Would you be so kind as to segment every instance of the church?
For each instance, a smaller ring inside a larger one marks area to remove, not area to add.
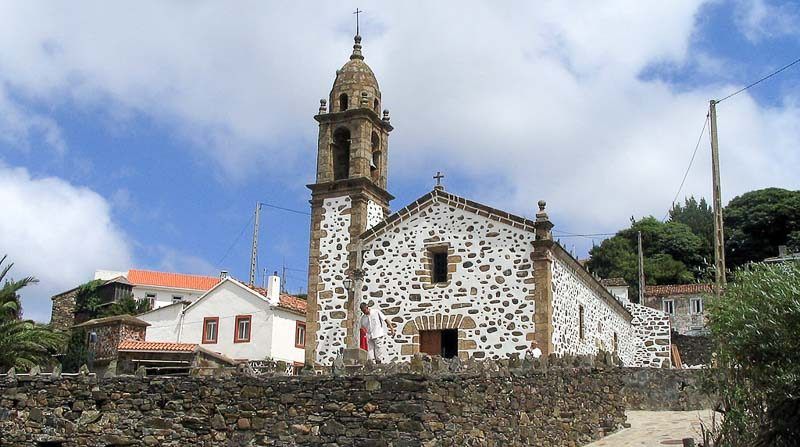
[[[627,298],[614,295],[553,239],[545,202],[540,200],[533,220],[466,199],[443,189],[441,185],[394,213],[390,212],[391,193],[387,189],[390,134],[393,130],[388,110],[384,111],[378,81],[362,55],[361,36],[357,34],[350,59],[338,71],[328,99],[322,99],[315,119],[319,125],[316,180],[311,186],[311,216],[305,365],[327,366],[349,349],[358,349],[355,325],[361,316],[358,306],[362,301],[380,309],[398,330],[386,347],[390,361],[408,361],[416,353],[475,359],[504,358],[511,354],[523,355],[535,339],[545,355],[594,354],[601,350],[614,353],[625,366],[670,367],[670,318],[663,312],[630,302]]]

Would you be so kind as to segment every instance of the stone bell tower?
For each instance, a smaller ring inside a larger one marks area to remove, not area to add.
[[[349,61],[338,71],[328,100],[321,99],[319,112],[314,118],[319,124],[316,182],[307,186],[311,191],[311,225],[308,278],[308,305],[306,333],[306,365],[330,365],[335,357],[345,348],[356,346],[353,328],[361,277],[358,255],[359,235],[383,220],[388,213],[389,203],[394,197],[386,191],[388,159],[388,137],[393,128],[390,123],[388,110],[381,111],[381,94],[375,76],[362,55],[361,36],[357,34]],[[352,284],[349,291],[345,284]]]

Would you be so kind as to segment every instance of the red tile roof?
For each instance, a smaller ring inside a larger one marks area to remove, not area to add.
[[[713,293],[713,286],[710,284],[683,284],[679,285],[667,285],[645,286],[644,296],[655,296],[659,297],[675,295],[683,295],[696,294]]]
[[[221,279],[217,277],[194,275],[164,272],[137,270],[128,270],[127,280],[136,285],[145,285],[180,288],[206,291],[215,286]]]
[[[119,351],[149,351],[162,352],[166,351],[175,352],[194,352],[198,345],[197,344],[183,343],[159,342],[153,342],[130,340],[124,340],[119,343],[118,348]]]
[[[307,305],[306,301],[294,296],[286,294],[280,294],[278,307],[303,314],[304,316],[306,313]],[[261,295],[265,297],[267,296],[267,289],[251,286],[247,286],[249,287]]]

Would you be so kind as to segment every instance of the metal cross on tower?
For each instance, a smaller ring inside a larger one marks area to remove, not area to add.
[[[365,12],[357,8],[353,14],[356,15],[357,29],[356,35],[360,35],[359,30],[359,14]]]

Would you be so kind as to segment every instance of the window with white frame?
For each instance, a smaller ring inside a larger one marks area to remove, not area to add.
[[[251,315],[237,315],[235,321],[235,327],[236,331],[234,335],[234,343],[244,343],[250,341],[251,329]]]
[[[183,300],[183,296],[179,295],[173,295],[172,298],[172,302],[175,303]]]
[[[674,300],[670,299],[664,299],[663,302],[663,311],[668,314],[670,315],[674,315],[675,311]]]
[[[690,313],[694,314],[698,314],[703,313],[703,303],[701,298],[697,297],[695,298],[691,298],[690,301]]]

